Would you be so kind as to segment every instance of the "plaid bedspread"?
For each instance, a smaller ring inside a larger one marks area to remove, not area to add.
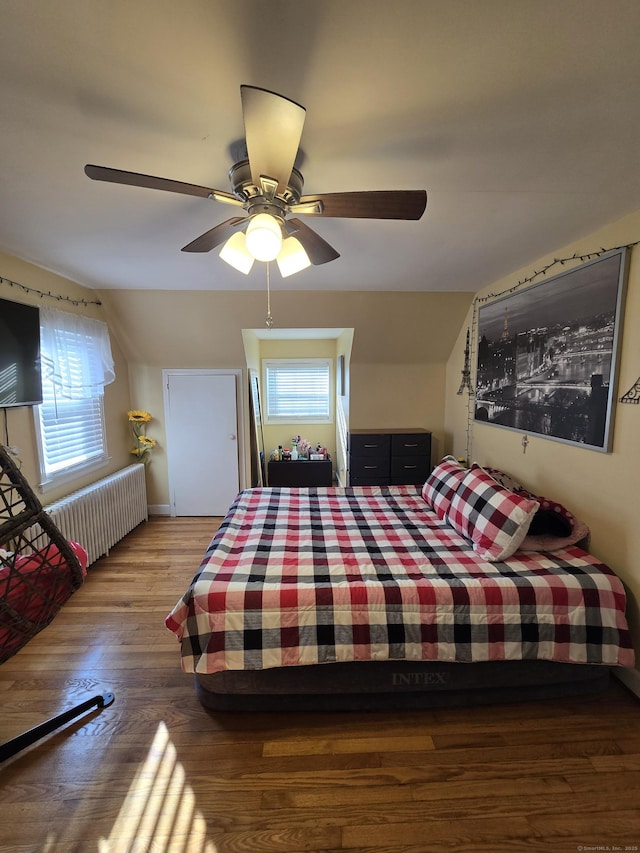
[[[398,659],[467,662],[528,659],[632,666],[635,658],[625,617],[625,591],[619,578],[593,556],[576,547],[553,553],[518,553],[504,562],[490,563],[479,560],[469,543],[433,514],[415,487],[361,487],[357,488],[253,489],[241,491],[209,546],[198,573],[165,622],[181,642],[183,671],[200,673],[334,662]]]

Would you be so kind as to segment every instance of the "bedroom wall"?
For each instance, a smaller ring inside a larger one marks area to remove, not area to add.
[[[291,437],[295,434],[299,434],[310,441],[313,445],[320,444],[328,449],[333,461],[336,457],[335,452],[335,410],[334,421],[328,424],[305,424],[295,423],[275,425],[264,423],[263,428],[266,455],[278,446],[291,447]],[[260,359],[299,358],[329,358],[336,363],[336,339],[319,339],[317,340],[260,340]]]
[[[444,446],[444,397],[447,359],[473,295],[469,293],[408,293],[337,292],[331,293],[305,293],[305,299],[290,299],[288,294],[272,293],[272,311],[277,328],[354,328],[348,380],[350,384],[349,416],[352,427],[379,428],[399,426],[423,427],[433,430],[435,447]],[[148,433],[160,441],[148,468],[149,504],[162,506],[169,504],[167,467],[164,446],[162,368],[247,367],[242,329],[264,328],[265,300],[263,292],[137,291],[107,290],[100,294],[111,322],[117,329],[128,361],[132,406],[150,411],[155,416]]]
[[[0,275],[46,293],[103,302],[101,306],[82,307],[53,303],[64,310],[84,312],[108,323],[117,375],[116,381],[105,389],[105,415],[110,462],[101,472],[87,475],[48,492],[42,502],[50,502],[106,474],[130,464],[130,436],[125,414],[129,408],[146,409],[154,416],[147,432],[159,441],[147,470],[148,503],[163,506],[169,503],[163,408],[162,368],[246,368],[248,362],[241,329],[264,328],[265,300],[262,292],[126,291],[95,291],[9,255],[0,253]],[[354,328],[354,338],[340,342],[339,349],[348,356],[346,381],[351,393],[341,401],[353,428],[426,427],[434,432],[434,457],[444,445],[444,397],[447,360],[473,295],[468,293],[381,293],[346,291],[330,293],[305,293],[305,300],[293,300],[281,293],[272,293],[272,308],[277,328]],[[32,413],[30,409],[6,410],[9,443],[20,447],[24,474],[34,486],[39,480],[37,453]],[[40,296],[24,293],[2,282],[0,296],[25,302],[40,301]],[[333,434],[328,441],[342,459]],[[4,442],[4,418],[0,425]]]
[[[635,640],[636,656],[640,658],[640,558],[640,526],[638,522],[638,506],[640,405],[615,405],[613,453],[603,453],[529,435],[529,444],[523,454],[522,434],[484,424],[471,424],[471,460],[506,470],[533,492],[558,500],[591,527],[591,551],[615,570],[630,591],[629,616]],[[500,293],[556,258],[627,245],[640,239],[640,210],[626,217],[551,253],[481,290],[479,294]],[[466,329],[471,326],[472,313],[470,309],[461,327],[446,371],[445,450],[457,456],[466,456],[467,395],[457,396],[463,366]],[[640,375],[640,248],[632,249],[622,337],[622,346],[617,398],[630,389]],[[640,659],[637,664],[634,690],[640,694]]]
[[[110,459],[104,468],[42,493],[36,488],[39,481],[39,467],[33,413],[30,408],[5,409],[8,444],[20,448],[21,470],[43,504],[51,503],[61,497],[131,463],[134,459],[130,454],[130,434],[126,413],[130,407],[127,363],[115,331],[109,322],[103,306],[75,306],[64,299],[57,299],[26,292],[3,281],[0,285],[0,297],[19,302],[41,305],[45,303],[51,307],[71,313],[77,313],[107,322],[110,327],[111,346],[115,364],[116,380],[105,388],[104,404],[107,445]],[[99,298],[95,291],[7,254],[0,252],[0,275],[25,286],[55,296],[93,301]],[[4,444],[6,439],[4,414],[0,413],[0,441]]]

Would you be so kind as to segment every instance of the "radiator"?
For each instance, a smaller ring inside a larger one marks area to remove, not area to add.
[[[91,484],[43,508],[67,539],[81,544],[88,551],[88,566],[104,555],[108,554],[110,549],[137,525],[148,518],[146,492],[145,465],[136,463]]]

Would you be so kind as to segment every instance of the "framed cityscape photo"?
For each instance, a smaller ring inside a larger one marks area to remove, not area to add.
[[[477,369],[474,420],[610,453],[613,439],[613,420],[623,312],[628,272],[628,250],[625,246],[554,277],[484,305],[478,311]]]

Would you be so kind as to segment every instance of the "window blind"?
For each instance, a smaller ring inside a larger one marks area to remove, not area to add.
[[[331,361],[323,359],[305,359],[296,361],[282,360],[265,360],[264,365],[266,397],[266,422],[284,421],[289,422],[327,422],[331,420]]]
[[[39,408],[43,474],[48,477],[73,467],[83,465],[106,456],[103,416],[102,396],[76,400],[69,400],[56,397],[53,383],[44,379],[43,384],[43,402]]]
[[[37,409],[41,473],[45,482],[76,469],[82,468],[106,458],[107,454],[103,409],[103,387],[114,379],[113,367],[107,326],[100,321],[46,308],[41,310],[41,349],[43,402]]]

